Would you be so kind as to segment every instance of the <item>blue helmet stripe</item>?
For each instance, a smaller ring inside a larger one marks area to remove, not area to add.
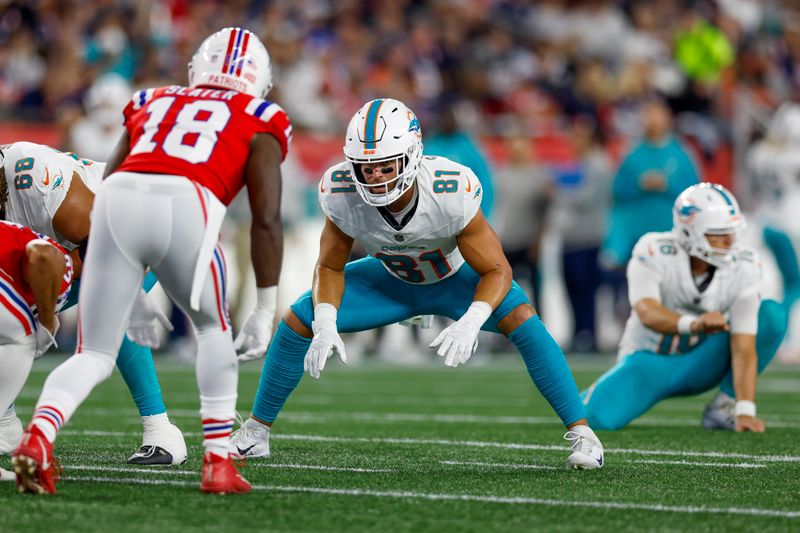
[[[731,200],[728,196],[724,191],[724,190],[718,187],[711,187],[720,194],[728,205],[729,207],[729,211],[731,215],[735,215],[736,214],[736,210]]]
[[[366,119],[364,137],[365,149],[375,149],[376,135],[377,120],[380,108],[383,102],[382,98],[373,101],[368,109]]]

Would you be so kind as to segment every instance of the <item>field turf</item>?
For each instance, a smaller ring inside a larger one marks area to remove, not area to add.
[[[94,391],[61,435],[56,450],[63,467],[63,478],[53,498],[17,495],[12,483],[0,484],[0,531],[350,531],[678,531],[800,531],[800,367],[772,367],[759,382],[759,409],[769,428],[763,435],[703,431],[699,426],[700,413],[710,395],[666,401],[625,431],[599,434],[606,447],[606,467],[599,471],[570,471],[562,467],[568,450],[559,421],[533,387],[519,359],[509,356],[487,366],[452,369],[441,367],[438,358],[428,367],[404,368],[375,363],[350,368],[332,363],[319,381],[305,377],[273,430],[271,459],[249,461],[242,471],[256,489],[247,496],[207,496],[198,492],[201,451],[197,393],[193,366],[158,361],[159,374],[172,419],[186,434],[191,456],[185,465],[163,469],[126,466],[125,459],[140,443],[140,420],[118,373]],[[43,357],[37,364],[16,405],[24,421],[28,419],[44,378],[59,357]],[[239,410],[246,417],[258,382],[261,363],[251,363],[241,368]],[[578,358],[570,360],[580,388],[589,384],[610,363],[608,358]],[[0,458],[0,464],[9,468],[8,458]]]

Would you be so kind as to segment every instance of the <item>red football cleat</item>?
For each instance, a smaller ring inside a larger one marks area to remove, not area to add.
[[[203,466],[201,486],[201,491],[205,493],[222,494],[242,494],[250,492],[252,488],[249,482],[245,480],[237,470],[229,457],[223,457],[206,451],[203,458]]]
[[[17,488],[20,493],[51,494],[56,494],[55,484],[59,479],[59,469],[57,463],[53,458],[53,446],[36,426],[30,425],[23,434],[22,439],[17,447],[12,453],[12,463],[16,478]]]

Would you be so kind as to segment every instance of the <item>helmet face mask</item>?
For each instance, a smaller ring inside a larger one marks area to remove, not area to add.
[[[246,29],[229,27],[216,32],[204,40],[188,64],[188,74],[189,86],[209,86],[236,90],[260,98],[265,98],[272,86],[272,77],[270,59],[267,50],[255,34]]]
[[[681,245],[690,255],[717,267],[723,268],[729,266],[740,249],[737,242],[739,234],[746,224],[736,200],[728,190],[717,184],[703,183],[690,187],[682,192],[676,200],[673,209],[673,222]],[[711,241],[723,245],[714,246]]]
[[[422,146],[420,124],[413,112],[402,103],[392,99],[378,99],[367,103],[353,116],[347,130],[344,149],[345,157],[350,164],[356,190],[366,203],[373,206],[386,206],[394,202],[412,187],[418,173],[422,157]],[[382,181],[371,183],[363,175],[362,164],[389,163],[396,167],[396,177]]]

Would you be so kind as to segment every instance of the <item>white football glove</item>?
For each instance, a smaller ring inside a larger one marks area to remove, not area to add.
[[[273,325],[277,303],[277,286],[257,289],[257,305],[245,322],[234,342],[234,348],[237,352],[237,361],[242,363],[261,358],[265,355],[272,336]]]
[[[309,372],[312,377],[316,379],[320,378],[320,373],[324,368],[327,360],[332,354],[337,354],[343,363],[347,364],[347,359],[344,344],[337,330],[336,323],[337,309],[331,304],[323,303],[315,306],[315,319],[312,323],[313,338],[304,360],[304,370]]]
[[[429,329],[432,321],[433,315],[418,315],[401,321],[400,320],[399,324],[407,327],[418,326],[422,329]]]
[[[446,356],[445,365],[451,367],[455,367],[466,362],[476,350],[478,345],[478,334],[482,326],[492,313],[492,308],[487,302],[475,301],[460,319],[443,330],[428,347],[434,348],[439,347],[437,354],[441,356]]]
[[[47,328],[37,321],[37,328],[35,332],[36,349],[34,358],[37,359],[46,353],[53,346],[58,347],[55,339],[55,335],[59,329],[60,323],[57,317],[55,319],[55,327],[53,332],[51,333]]]
[[[168,318],[162,310],[147,294],[144,289],[140,289],[133,306],[126,334],[129,340],[143,347],[157,348],[160,343],[160,335],[159,324],[169,331],[174,329]]]

